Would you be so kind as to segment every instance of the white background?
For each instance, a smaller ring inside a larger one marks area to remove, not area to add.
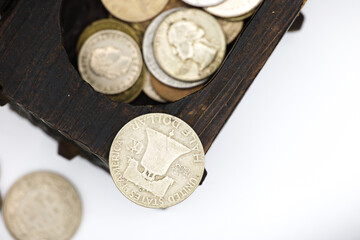
[[[0,187],[3,195],[18,178],[29,172],[37,170],[50,170],[60,173],[70,179],[78,189],[82,198],[84,211],[82,224],[74,238],[78,240],[109,239],[238,239],[254,240],[282,239],[317,240],[360,240],[360,66],[359,62],[360,50],[360,1],[356,0],[313,0],[308,2],[303,11],[306,17],[305,25],[300,32],[286,34],[212,146],[206,157],[206,167],[209,173],[204,185],[198,188],[192,196],[182,203],[166,210],[148,209],[135,205],[118,192],[109,175],[81,158],[77,158],[70,162],[57,155],[57,143],[40,130],[5,107],[0,109],[0,159],[2,170]],[[0,218],[0,240],[12,239]]]

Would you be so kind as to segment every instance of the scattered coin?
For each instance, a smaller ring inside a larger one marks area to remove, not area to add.
[[[128,34],[115,30],[103,30],[94,34],[87,39],[81,48],[78,58],[78,65],[81,76],[87,82],[97,91],[106,94],[117,94],[125,91],[134,85],[141,73],[143,64],[140,49],[136,42]]]
[[[225,34],[227,44],[231,43],[238,35],[241,31],[243,29],[244,23],[243,21],[235,22],[228,21],[223,19],[217,19]]]
[[[145,83],[143,89],[144,93],[150,98],[156,101],[161,103],[165,103],[167,101],[159,95],[154,89],[153,87],[150,79],[153,78],[155,78],[148,72],[147,72],[145,80]]]
[[[139,46],[141,43],[141,34],[135,30],[127,24],[118,20],[110,18],[106,19],[102,19],[94,22],[87,27],[85,29],[80,36],[77,43],[76,50],[78,52],[79,52],[82,46],[87,39],[94,34],[100,31],[105,30],[118,30],[127,34],[133,38]]]
[[[184,81],[196,81],[204,79],[208,77],[217,70],[225,56],[226,46],[225,36],[219,24],[215,18],[203,11],[196,9],[182,9],[168,15],[160,24],[154,36],[153,45],[155,57],[161,68],[169,75],[174,78]]]
[[[171,77],[164,72],[160,67],[157,62],[154,55],[153,46],[153,40],[156,30],[165,17],[171,13],[183,8],[175,8],[177,9],[172,9],[165,12],[156,17],[151,23],[146,30],[143,41],[143,48],[142,46],[144,60],[151,74],[157,79],[163,83],[169,86],[177,88],[190,88],[198,86],[203,84],[209,79],[205,79],[197,82],[183,82]]]
[[[4,201],[3,214],[4,220],[9,232],[13,235],[15,239],[27,240],[60,239],[70,239],[76,231],[79,226],[81,221],[82,211],[81,201],[77,192],[70,182],[56,174],[48,172],[36,172],[24,176],[13,185],[7,194]]]
[[[169,0],[155,0],[157,1],[149,0],[101,0],[106,9],[114,16],[122,20],[130,22],[140,22],[148,20],[154,17],[161,12],[161,11],[166,5]]]
[[[170,102],[173,102],[181,99],[201,89],[205,84],[197,86],[192,88],[188,88],[182,89],[170,87],[164,84],[153,77],[150,79],[153,87],[158,94],[163,98]]]
[[[204,8],[206,11],[216,16],[224,18],[228,18],[241,16],[249,13],[253,11],[261,4],[262,0],[225,0],[224,2],[218,5],[210,7]]]
[[[159,113],[153,113],[140,116],[130,121],[119,131],[114,140],[110,149],[109,164],[110,172],[113,180],[119,190],[130,200],[142,206],[152,208],[166,208],[174,205],[186,199],[198,186],[203,174],[205,162],[204,151],[200,139],[192,128],[182,120],[171,115]]]
[[[208,7],[217,5],[225,1],[223,0],[181,0],[188,4],[196,7]]]

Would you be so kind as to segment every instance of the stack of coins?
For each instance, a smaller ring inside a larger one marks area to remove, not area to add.
[[[160,103],[176,101],[202,88],[221,65],[226,55],[227,45],[234,41],[243,28],[244,24],[243,20],[252,15],[263,0],[130,0],[101,0],[105,7],[110,13],[110,17],[94,22],[84,30],[78,40],[77,46],[79,71],[83,79],[87,82],[97,91],[114,101],[129,103],[139,96],[141,89],[150,98]]]

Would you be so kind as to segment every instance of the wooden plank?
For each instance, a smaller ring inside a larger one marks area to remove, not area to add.
[[[12,11],[0,26],[0,83],[3,87],[3,93],[10,101],[19,105],[49,127],[76,144],[89,153],[96,155],[106,163],[110,146],[115,135],[122,126],[130,120],[142,114],[152,112],[164,112],[180,117],[191,125],[199,135],[207,152],[215,138],[257,75],[280,40],[300,11],[304,0],[266,0],[248,23],[244,31],[237,40],[223,65],[208,84],[201,90],[177,102],[161,105],[136,106],[122,103],[115,103],[95,91],[81,79],[71,60],[74,56],[68,55],[63,45],[60,15],[61,1],[35,0],[18,0]],[[88,14],[93,18],[101,18],[105,13],[101,8],[96,14]],[[96,5],[89,4],[89,9],[96,9]],[[70,37],[64,33],[64,38]]]

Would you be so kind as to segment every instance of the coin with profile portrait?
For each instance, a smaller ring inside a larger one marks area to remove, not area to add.
[[[83,79],[91,85],[98,92],[106,94],[117,94],[125,91],[133,86],[141,74],[143,64],[140,49],[135,40],[125,33],[117,30],[103,30],[94,34],[86,40],[81,48],[78,59],[78,63],[79,71]]]
[[[161,68],[170,76],[179,80],[192,82],[201,80],[208,77],[218,69],[222,62],[225,56],[226,46],[226,41],[225,36],[221,27],[215,18],[209,14],[201,10],[195,9],[182,9],[168,15],[160,24],[154,36],[153,45],[155,57]]]

